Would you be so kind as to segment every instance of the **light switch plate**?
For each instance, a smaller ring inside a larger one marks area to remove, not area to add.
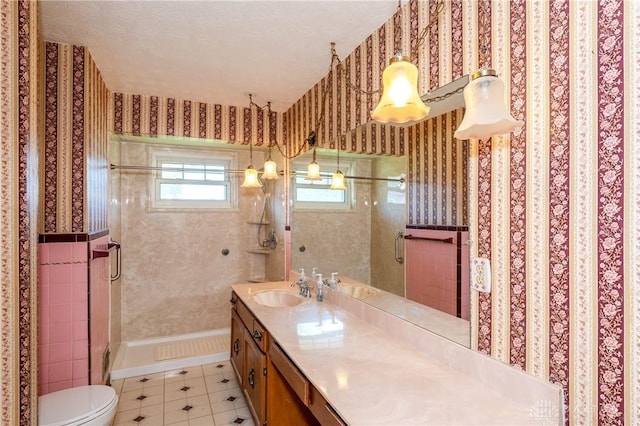
[[[473,258],[471,261],[471,286],[474,290],[487,293],[491,291],[491,273],[490,260],[486,258]]]

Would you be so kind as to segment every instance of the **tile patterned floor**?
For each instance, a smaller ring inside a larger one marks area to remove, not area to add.
[[[117,380],[113,381],[112,385],[120,397],[114,426],[124,425],[155,426],[166,425],[213,426],[233,425],[254,426],[249,410],[229,361],[215,363]]]

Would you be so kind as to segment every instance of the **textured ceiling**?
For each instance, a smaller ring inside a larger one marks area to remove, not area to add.
[[[330,61],[330,41],[336,41],[338,54],[342,59],[394,14],[398,4],[396,0],[358,1],[155,1],[69,1],[45,0],[41,3],[42,36],[44,40],[85,46],[89,48],[109,90],[117,92],[153,95],[229,105],[248,105],[248,93],[255,93],[254,101],[262,105],[271,100],[273,110],[284,111],[327,73]]]

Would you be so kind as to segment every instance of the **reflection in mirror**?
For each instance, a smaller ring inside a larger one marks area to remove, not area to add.
[[[404,296],[403,265],[395,260],[396,235],[404,229],[406,206],[406,184],[398,181],[406,174],[406,157],[342,154],[340,167],[346,177],[346,191],[329,190],[330,174],[336,167],[336,150],[318,150],[317,159],[324,179],[317,181],[305,180],[307,164],[311,161],[311,152],[293,161],[291,169],[295,174],[291,179],[292,266],[296,268],[307,268],[307,276],[314,267],[328,278],[330,273],[339,272],[338,277],[343,276]],[[392,180],[353,179],[349,176],[361,178],[376,178]]]
[[[331,272],[339,272],[345,280],[368,284],[382,291],[361,300],[466,346],[470,345],[469,309],[469,269],[467,173],[468,159],[468,142],[455,139],[453,134],[463,116],[462,89],[468,80],[466,76],[430,93],[431,99],[441,99],[431,106],[439,115],[404,129],[404,134],[402,156],[340,153],[340,167],[346,176],[355,176],[375,179],[346,179],[347,187],[340,205],[328,203],[326,198],[320,197],[322,190],[304,178],[311,153],[293,160],[291,170],[301,174],[291,180],[290,202],[291,248],[292,268],[304,268],[308,276],[314,266],[326,279]],[[329,176],[336,169],[336,150],[318,150],[321,171]],[[368,146],[376,145],[367,139],[370,134],[386,134],[377,127],[377,132],[371,132],[371,123],[353,131]],[[438,287],[438,268],[453,280],[450,288]],[[453,257],[453,262],[444,268],[442,259],[436,259],[441,252]],[[417,238],[425,233],[447,243]],[[403,183],[376,179],[407,177]],[[443,295],[439,305],[433,302],[435,292]],[[309,204],[303,193],[312,190],[306,194],[318,201]],[[427,262],[437,264],[432,268],[420,268]],[[393,137],[385,141],[388,147],[394,143]],[[399,138],[396,128],[388,128],[395,132],[396,144]],[[405,240],[406,234],[413,234],[414,240]],[[354,136],[348,133],[347,140]],[[415,265],[419,266],[417,275]]]

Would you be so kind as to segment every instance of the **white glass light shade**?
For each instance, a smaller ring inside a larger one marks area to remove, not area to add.
[[[258,172],[254,167],[250,165],[245,171],[244,181],[240,187],[258,188],[262,186],[258,178]]]
[[[417,121],[422,119],[427,116],[430,108],[421,100],[417,90],[418,71],[416,66],[410,62],[408,57],[397,54],[390,61],[390,63],[383,72],[382,82],[383,86],[382,96],[376,108],[370,114],[373,120],[382,123],[402,124],[411,121]]]
[[[317,162],[315,161],[311,161],[313,162],[310,162],[307,168],[307,173],[306,180],[319,180],[321,179],[320,172],[320,168]]]
[[[332,175],[332,182],[330,188],[330,189],[343,190],[345,189],[344,177],[343,173],[339,170],[335,170],[337,171]]]
[[[269,158],[264,164],[264,171],[261,177],[263,179],[278,179],[279,177],[277,173],[277,167],[276,162],[272,160]]]
[[[473,74],[471,80],[464,90],[465,114],[463,120],[453,136],[459,139],[467,139],[471,138],[484,139],[494,135],[499,135],[509,133],[525,124],[521,121],[514,119],[508,111],[504,101],[504,84],[493,69],[484,68]]]

